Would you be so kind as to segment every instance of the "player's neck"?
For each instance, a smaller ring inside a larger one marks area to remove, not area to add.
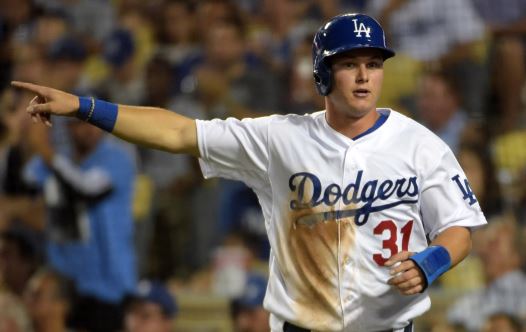
[[[373,126],[376,121],[379,117],[379,115],[374,108],[362,116],[354,116],[341,112],[336,111],[328,107],[326,111],[326,120],[330,127],[342,134],[352,139],[357,136],[364,132]]]

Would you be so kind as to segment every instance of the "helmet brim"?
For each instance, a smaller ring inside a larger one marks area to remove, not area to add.
[[[388,59],[395,56],[397,54],[392,49],[375,46],[365,45],[361,45],[357,44],[359,45],[345,46],[339,47],[335,49],[328,51],[329,50],[324,51],[322,55],[324,60],[330,57],[340,54],[349,52],[355,50],[370,49],[379,50],[382,54],[384,60]]]

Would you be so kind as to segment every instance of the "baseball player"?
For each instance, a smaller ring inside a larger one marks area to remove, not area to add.
[[[271,331],[412,331],[412,320],[430,308],[430,301],[426,290],[437,277],[461,261],[471,251],[470,229],[487,223],[462,170],[447,145],[421,125],[391,109],[376,107],[382,84],[384,61],[396,54],[386,46],[383,29],[373,18],[360,14],[345,14],[333,18],[319,29],[313,41],[314,77],[317,90],[325,99],[325,110],[305,115],[276,115],[254,119],[192,120],[162,109],[119,105],[87,97],[77,97],[61,91],[28,83],[14,82],[13,85],[38,94],[28,107],[28,114],[50,126],[50,114],[76,116],[129,141],[176,153],[189,153],[199,158],[203,174],[207,178],[218,176],[242,181],[252,188],[259,198],[271,247],[269,282],[263,306],[270,312]]]

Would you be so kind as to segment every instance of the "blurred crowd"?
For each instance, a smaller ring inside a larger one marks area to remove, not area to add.
[[[270,249],[257,197],[244,184],[223,180],[203,181],[197,160],[131,145],[77,120],[53,118],[53,128],[32,124],[24,109],[33,97],[8,86],[11,79],[38,83],[80,95],[90,95],[117,103],[163,107],[195,119],[259,117],[270,114],[306,113],[324,109],[324,101],[314,90],[311,52],[313,34],[325,20],[340,13],[363,12],[376,17],[386,30],[387,42],[398,54],[385,64],[384,86],[379,106],[392,108],[421,122],[449,144],[469,178],[467,198],[475,194],[490,224],[473,233],[473,253],[429,291],[446,306],[432,309],[428,319],[415,326],[422,331],[526,331],[526,286],[524,237],[526,233],[526,0],[69,0],[0,0],[0,331],[159,331],[186,330],[177,322],[185,319],[176,301],[180,294],[204,294],[228,299],[231,327],[237,331],[268,331],[268,314],[262,308]]]

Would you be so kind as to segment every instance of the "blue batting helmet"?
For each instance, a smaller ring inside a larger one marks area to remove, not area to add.
[[[332,79],[331,65],[326,60],[332,56],[355,49],[370,48],[382,51],[384,60],[394,56],[396,52],[386,47],[384,31],[379,23],[371,17],[363,14],[343,14],[333,18],[319,29],[314,37],[312,54],[313,58],[313,71],[316,87],[319,93],[324,96],[328,95],[331,91]]]

